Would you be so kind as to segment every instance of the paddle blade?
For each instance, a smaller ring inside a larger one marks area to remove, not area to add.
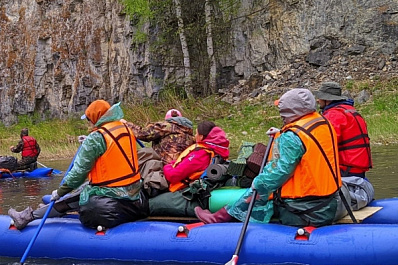
[[[53,174],[59,175],[63,173],[63,171],[57,169],[53,169],[52,175]]]
[[[238,259],[238,255],[233,255],[231,260],[226,263],[225,265],[237,265]]]

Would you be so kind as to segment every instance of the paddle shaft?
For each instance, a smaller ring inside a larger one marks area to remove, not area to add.
[[[138,139],[136,139],[137,143],[139,144],[141,148],[144,148],[146,146]]]
[[[234,254],[230,262],[226,263],[236,265],[238,260],[238,256],[240,251],[247,228],[254,205],[257,195],[257,190],[254,189],[252,194],[252,198],[248,207],[247,213],[239,238]],[[259,173],[261,173],[262,172],[265,165],[274,139],[274,135],[270,135],[270,139],[267,146],[265,154]]]
[[[55,203],[55,201],[51,201],[49,205],[48,206],[47,210],[44,215],[35,233],[25,251],[20,261],[20,264],[24,264],[25,261],[31,249],[41,230],[52,208]],[[80,146],[72,160],[65,174],[65,175],[60,184],[61,185],[63,184],[65,180],[65,176],[67,176],[68,172],[72,169],[73,165],[78,153],[79,153],[81,146]]]
[[[38,161],[36,161],[39,165],[45,168],[49,168],[47,166],[43,164]]]

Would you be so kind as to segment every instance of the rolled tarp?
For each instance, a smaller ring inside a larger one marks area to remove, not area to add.
[[[229,203],[238,199],[245,193],[247,189],[246,188],[232,187],[225,187],[218,189],[214,190],[211,192],[211,196],[209,199],[209,209],[212,213],[217,211]]]
[[[226,175],[227,170],[228,168],[228,164],[210,164],[206,170],[207,178],[213,182],[220,181],[222,180],[224,175]]]

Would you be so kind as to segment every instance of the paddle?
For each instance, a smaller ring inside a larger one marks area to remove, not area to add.
[[[146,146],[138,139],[136,139],[137,143],[139,144],[141,148],[144,148]]]
[[[50,212],[52,208],[55,203],[55,201],[51,201],[46,212],[43,217],[36,231],[24,253],[20,261],[20,264],[24,264],[25,261],[29,252],[38,236]],[[72,160],[60,184],[61,185],[64,183],[65,179],[65,177],[72,168],[75,160],[80,150],[81,146],[80,146]]]
[[[237,265],[239,254],[243,241],[247,228],[252,210],[253,210],[254,203],[257,196],[257,190],[253,190],[252,198],[248,207],[247,215],[246,216],[239,238],[234,254],[231,259],[231,260],[226,263],[225,265]],[[263,161],[259,171],[260,173],[262,172],[267,160],[271,147],[272,143],[274,139],[274,134],[278,131],[276,128],[274,133],[272,128],[266,133],[270,136]]]
[[[59,170],[53,168],[53,169],[52,173],[55,174],[60,174],[63,172]],[[44,168],[50,168],[40,162],[38,161],[36,161],[38,164]]]

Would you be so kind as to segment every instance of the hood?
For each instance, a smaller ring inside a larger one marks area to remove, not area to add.
[[[281,116],[285,125],[294,121],[308,114],[312,113],[316,111],[316,102],[314,97],[312,93],[308,89],[300,88],[295,88],[285,93],[279,100],[278,104],[280,116]]]
[[[124,116],[124,114],[120,106],[120,102],[119,102],[110,107],[98,120],[95,124],[95,127],[99,127],[101,125],[105,123],[114,121],[122,119]]]
[[[334,107],[338,105],[347,105],[354,106],[354,100],[350,99],[346,99],[348,100],[345,100],[333,102],[323,108],[321,111],[323,113],[327,110]]]
[[[188,119],[184,117],[180,117],[181,116],[177,117],[172,117],[165,120],[169,122],[174,122],[179,124],[180,125],[187,127],[191,129],[193,128],[193,123]]]
[[[209,133],[206,138],[202,141],[199,143],[203,144],[209,148],[213,150],[225,160],[228,159],[229,155],[229,141],[226,136],[226,133],[220,128],[216,126]]]

